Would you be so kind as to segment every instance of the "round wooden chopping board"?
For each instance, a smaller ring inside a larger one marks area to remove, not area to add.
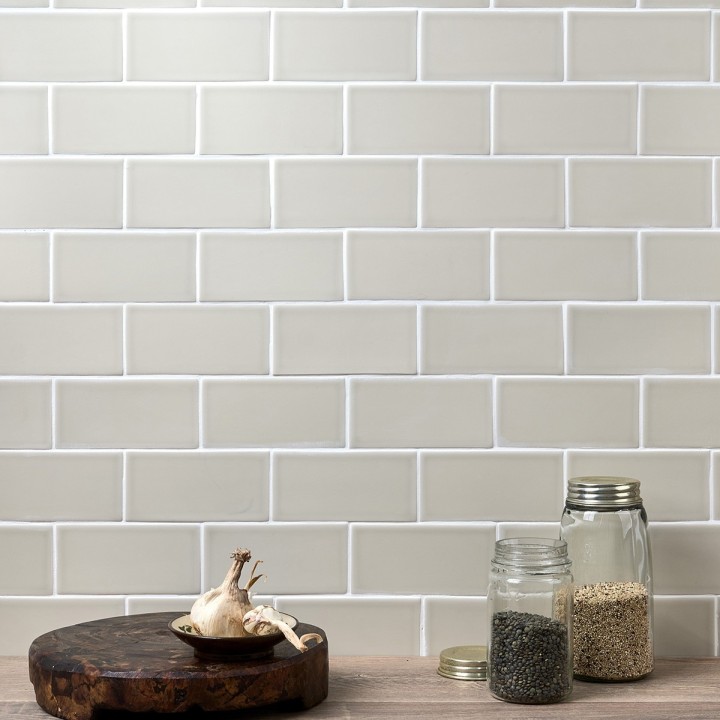
[[[302,654],[285,640],[275,646],[273,655],[266,658],[241,661],[219,662],[195,657],[193,650],[170,632],[167,624],[182,613],[165,612],[102,619],[59,629],[40,636],[32,644],[29,651],[30,678],[34,686],[37,702],[47,713],[69,720],[90,720],[97,711],[120,710],[139,712],[180,713],[190,711],[225,711],[252,708],[280,703],[291,703],[302,709],[315,706],[328,696],[328,648],[326,635],[320,628],[301,623],[296,628],[297,634],[318,633],[325,639]]]

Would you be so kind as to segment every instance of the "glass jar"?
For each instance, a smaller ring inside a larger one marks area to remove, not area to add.
[[[653,609],[651,557],[647,529],[647,517],[640,494],[640,481],[622,477],[577,477],[569,480],[565,507],[561,522],[561,538],[566,541],[575,581],[573,609],[574,673],[577,679],[613,682],[639,679],[649,674],[654,666],[652,619]]]
[[[566,543],[561,540],[537,538],[513,538],[497,541],[491,567],[488,594],[488,687],[494,697],[508,702],[534,704],[558,702],[567,697],[572,689],[572,578]]]

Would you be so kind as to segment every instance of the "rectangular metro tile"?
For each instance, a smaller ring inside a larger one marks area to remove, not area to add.
[[[343,6],[343,0],[198,0],[198,4],[203,7],[244,7],[248,8],[252,7],[285,8],[337,8]]]
[[[256,523],[205,525],[204,588],[217,587],[222,581],[230,565],[229,556],[238,544],[238,538],[242,537],[242,545],[252,551],[253,560],[263,560],[261,568],[268,578],[254,588],[266,594],[285,594],[302,593],[311,595],[321,593],[345,593],[347,589],[348,529],[345,523],[292,524],[277,523],[272,525]],[[250,565],[245,572],[242,577],[249,577]]]
[[[192,153],[195,148],[195,89],[191,86],[93,86],[59,85],[52,90],[53,150],[57,153],[133,154]]]
[[[127,71],[129,80],[218,81],[264,80],[268,78],[269,12],[238,12],[228,11],[210,12],[194,9],[169,13],[129,12],[127,19]]]
[[[0,209],[0,228],[119,228],[122,224],[122,161],[99,159],[32,158],[28,159],[0,159],[0,193],[4,199]]]
[[[343,91],[340,85],[295,86],[290,84],[270,84],[244,87],[207,86],[200,90],[200,151],[205,154],[338,154],[342,152],[343,138]]]
[[[422,190],[422,225],[426,227],[562,227],[564,223],[564,172],[562,160],[546,159],[453,158],[423,159]]]
[[[428,654],[439,656],[445,648],[468,644],[487,645],[487,604],[485,597],[428,597],[424,598],[425,614],[424,630],[425,638],[425,647]]]
[[[417,161],[413,159],[363,158],[326,158],[322,159],[280,159],[276,161],[275,176],[275,217],[278,228],[377,227],[412,227],[416,225],[417,203]]]
[[[38,13],[18,11],[4,14],[0,32],[0,81],[118,81],[122,79],[122,18],[119,12]]]
[[[637,88],[629,85],[509,85],[496,85],[494,111],[494,153],[507,154],[634,154],[636,149]]]
[[[58,578],[58,591],[62,593],[85,594],[168,593],[179,594],[198,594],[200,590],[200,527],[195,525],[169,524],[155,525],[130,523],[121,525],[60,525],[57,530]],[[177,558],[178,562],[168,562],[168,558]]]
[[[0,380],[0,406],[2,410],[0,417],[0,449],[47,449],[51,447],[52,437],[52,389],[50,380],[24,380],[18,381]]]
[[[190,595],[186,596],[178,595],[159,595],[153,596],[141,595],[136,597],[130,596],[127,597],[127,615],[143,614],[153,612],[158,612],[177,611],[178,615],[187,614],[197,598],[197,595]]]
[[[134,374],[267,374],[269,367],[268,347],[270,336],[270,308],[261,306],[208,306],[167,305],[163,306],[131,306],[127,308],[126,322],[127,344],[127,373]]]
[[[352,566],[351,589],[353,593],[373,593],[451,595],[478,595],[485,592],[491,552],[495,541],[495,527],[491,524],[484,525],[398,524],[360,524],[351,525],[352,543]]]
[[[720,87],[688,86],[662,86],[648,85],[641,88],[640,141],[641,154],[656,155],[720,155],[720,128],[714,120],[720,113]]]
[[[364,7],[406,7],[429,8],[486,8],[490,6],[490,0],[347,0],[347,6],[359,8]]]
[[[465,451],[421,451],[420,456],[421,520],[426,521],[504,521],[556,520],[564,498],[562,483],[563,469],[561,452]]]
[[[715,655],[715,598],[709,596],[687,597],[655,595],[653,605],[653,639],[654,651],[658,657],[709,657]]]
[[[56,629],[83,622],[117,616],[124,614],[125,600],[121,597],[24,597],[22,598],[0,598],[0,611],[8,620],[3,639],[3,651],[8,654],[19,656],[26,655],[33,640],[41,635]]]
[[[335,232],[272,233],[202,233],[200,237],[200,299],[207,301],[235,301],[341,300],[343,296],[343,247],[342,234]]]
[[[568,15],[568,78],[574,80],[668,81],[708,80],[710,76],[710,13],[694,12],[576,12],[570,11]]]
[[[402,452],[345,451],[339,452],[279,452],[275,454],[273,476],[274,488],[273,520],[284,521],[410,521],[416,519],[416,465],[414,453]]]
[[[708,227],[711,223],[711,167],[709,159],[643,158],[639,159],[571,159],[569,166],[569,190],[570,224],[576,226],[632,227]]]
[[[579,305],[568,307],[568,369],[570,373],[585,374],[643,374],[708,373],[710,369],[710,306],[659,305],[655,306],[589,306]]]
[[[715,378],[650,378],[645,381],[645,445],[649,447],[666,447],[709,448],[720,446],[720,382]]]
[[[500,300],[633,300],[637,298],[637,267],[636,234],[629,232],[588,232],[563,230],[559,231],[500,231],[496,233],[494,250],[495,268],[495,299]]]
[[[148,302],[195,301],[195,236],[190,233],[94,233],[90,232],[78,233],[61,232],[54,235],[53,242],[53,299],[57,302]]]
[[[273,373],[281,375],[371,373],[415,373],[417,352],[417,311],[415,306],[323,304],[319,305],[282,305],[274,308],[273,357]]]
[[[561,13],[537,13],[527,12],[507,13],[492,11],[466,11],[446,12],[438,11],[421,12],[421,79],[426,80],[550,81],[563,79],[563,18]]]
[[[52,526],[36,524],[9,525],[0,529],[0,561],[3,571],[0,575],[0,592],[4,595],[50,595],[53,590],[53,549]]]
[[[710,516],[710,491],[709,486],[710,452],[702,450],[683,450],[588,451],[574,450],[568,453],[567,466],[568,477],[596,475],[627,476],[640,480],[643,502],[652,521],[679,521],[708,520]]]
[[[54,0],[53,6],[57,8],[96,8],[100,9],[121,8],[136,8],[140,9],[161,8],[172,8],[195,7],[197,0]]]
[[[17,375],[38,374],[120,374],[123,368],[122,349],[123,340],[122,311],[120,307],[20,306],[7,305],[0,308],[0,335],[3,339],[0,349],[0,373]]]
[[[153,380],[137,379],[83,380],[58,380],[56,387],[56,443],[59,448],[193,448],[198,446],[198,386],[195,380]]]
[[[230,380],[210,379],[203,383],[203,413],[205,446],[210,447],[338,447],[345,445],[345,387],[343,379],[327,379],[263,378],[265,379]]]
[[[46,87],[24,86],[7,86],[0,89],[0,154],[46,154],[48,150],[48,91]]]
[[[405,85],[349,85],[348,90],[348,151],[352,154],[486,154],[490,151],[490,87],[409,84]]]
[[[567,7],[580,8],[635,8],[636,4],[636,0],[495,0],[495,7],[502,8],[563,8]]]
[[[270,192],[269,165],[266,159],[216,159],[169,160],[133,159],[127,161],[128,226],[141,228],[188,227],[268,227],[270,223]]]
[[[126,459],[127,491],[127,521],[260,521],[268,519],[269,475],[269,454],[265,452],[129,452]]]
[[[430,378],[354,379],[350,381],[350,446],[361,448],[408,447],[488,447],[492,445],[492,390],[490,381],[486,379]]]
[[[347,290],[349,299],[386,300],[484,300],[489,298],[490,278],[490,233],[475,231],[360,231],[347,232]]]
[[[717,594],[720,590],[720,527],[715,524],[691,523],[656,523],[650,525],[650,536],[653,554],[653,589],[657,595],[694,595]],[[698,567],[704,568],[703,572],[697,572]]]
[[[120,453],[6,452],[0,454],[0,493],[4,498],[0,511],[0,519],[10,521],[61,521],[65,520],[108,521],[118,521],[122,519],[122,491],[123,461]]]
[[[720,300],[720,285],[718,285],[716,268],[720,262],[720,232],[695,232],[681,231],[679,232],[647,232],[641,234],[642,254],[643,298],[653,300],[702,300],[707,301]]]
[[[639,382],[634,379],[582,379],[576,378],[508,379],[500,378],[498,382],[498,444],[508,446],[549,447],[637,447],[639,440]]]
[[[455,307],[444,305],[427,305],[421,308],[421,372],[425,374],[476,373],[524,374],[563,373],[563,319],[561,305],[525,305],[470,307]]]
[[[291,597],[278,599],[277,606],[279,610],[303,618],[304,622],[321,626],[333,643],[332,655],[356,655],[395,656],[399,654],[415,656],[420,654],[420,626],[421,606],[419,598],[357,598],[345,597],[316,599],[312,598]],[[364,632],[358,633],[352,629],[360,624]]]
[[[45,301],[49,300],[50,276],[50,260],[49,237],[48,233],[2,233],[0,237],[0,301]]]
[[[334,10],[307,12],[287,10],[275,14],[273,63],[275,80],[414,80],[416,76],[416,13],[410,11]]]
[[[720,0],[638,0],[640,8],[667,8],[671,9],[694,8],[720,8]]]
[[[712,517],[715,520],[720,520],[720,452],[715,451],[711,454],[713,455],[713,471],[711,481],[713,491],[714,505],[711,509]]]
[[[517,537],[530,537],[556,539],[558,536],[558,522],[501,522],[497,524],[497,539],[503,539]]]

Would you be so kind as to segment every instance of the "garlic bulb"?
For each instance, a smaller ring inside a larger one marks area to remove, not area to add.
[[[261,636],[275,633],[278,629],[283,633],[288,641],[302,653],[309,649],[306,644],[307,640],[315,639],[319,644],[323,639],[318,633],[307,633],[299,638],[289,625],[283,619],[281,614],[269,605],[261,605],[247,612],[243,619],[243,628],[250,634]]]
[[[201,635],[215,637],[238,637],[250,634],[243,629],[243,618],[252,608],[249,598],[248,591],[263,575],[255,575],[255,571],[260,561],[256,562],[245,588],[241,589],[238,583],[244,564],[252,558],[249,550],[238,548],[231,555],[233,562],[221,586],[204,594],[196,600],[191,609],[191,622],[196,632]]]

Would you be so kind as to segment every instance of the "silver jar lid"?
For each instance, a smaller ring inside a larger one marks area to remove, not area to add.
[[[442,651],[438,671],[441,676],[453,679],[482,681],[487,679],[487,647],[480,645],[467,645],[463,646],[453,646]]]
[[[568,482],[568,488],[566,502],[571,505],[579,507],[596,508],[602,507],[611,508],[633,507],[642,504],[642,499],[640,495],[640,481],[632,478],[605,476],[586,476],[571,478]]]

